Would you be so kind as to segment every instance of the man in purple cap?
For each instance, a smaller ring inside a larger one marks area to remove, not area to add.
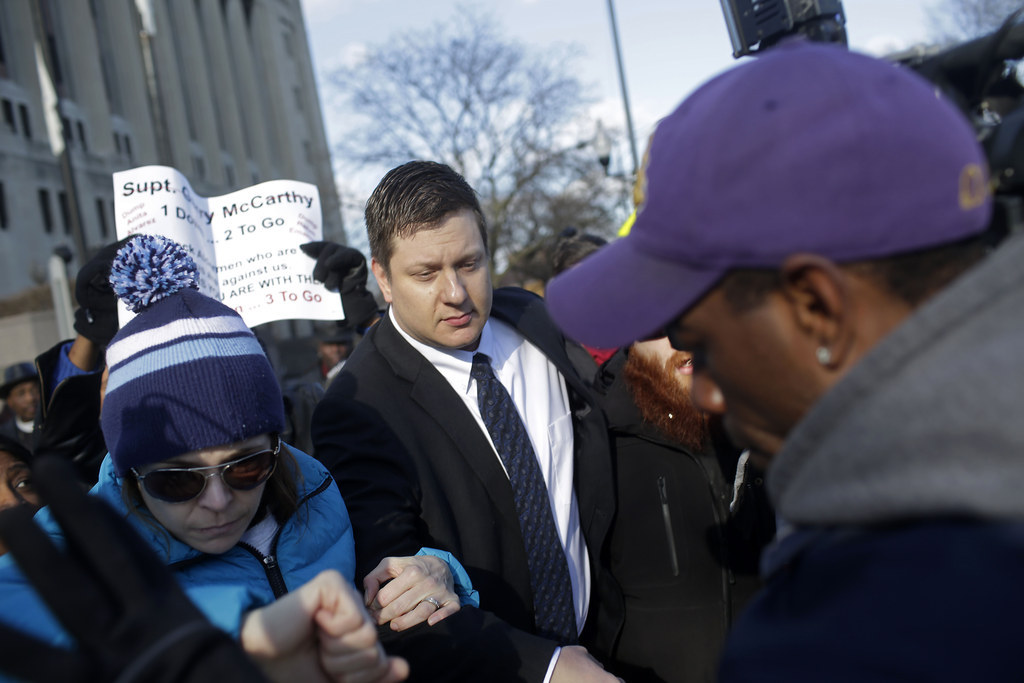
[[[1024,668],[1017,655],[1024,593],[1016,587],[1024,567],[1024,422],[1019,416],[1024,400],[1024,268],[1024,237],[1012,237],[993,251],[986,233],[992,210],[986,160],[967,121],[925,81],[901,67],[829,46],[792,42],[708,81],[660,123],[651,143],[643,202],[631,233],[549,283],[546,297],[552,314],[570,337],[595,346],[618,346],[665,328],[676,347],[694,353],[693,398],[700,409],[721,416],[732,440],[768,468],[767,485],[781,524],[777,541],[761,558],[766,587],[741,618],[728,642],[720,673],[722,681],[889,680],[1021,680]]]

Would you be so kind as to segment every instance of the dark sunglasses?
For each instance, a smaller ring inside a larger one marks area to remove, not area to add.
[[[225,484],[233,489],[243,491],[252,490],[269,479],[276,467],[281,445],[280,438],[276,435],[272,437],[273,448],[248,454],[220,465],[210,466],[157,469],[141,475],[135,467],[131,469],[132,473],[150,496],[164,502],[179,503],[191,500],[199,496],[204,490],[207,482],[211,477],[219,475]]]

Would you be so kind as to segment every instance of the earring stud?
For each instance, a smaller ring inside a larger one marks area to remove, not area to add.
[[[827,366],[832,362],[832,354],[829,348],[825,346],[818,346],[815,353],[816,358],[820,365]]]

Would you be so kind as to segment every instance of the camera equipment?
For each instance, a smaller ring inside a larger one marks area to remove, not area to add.
[[[1024,229],[1024,86],[1021,81],[1024,65],[1024,8],[1013,13],[999,29],[987,35],[943,49],[924,50],[918,49],[889,56],[893,60],[913,69],[931,81],[964,112],[974,127],[988,159],[995,198],[995,212],[992,229],[997,238]]]
[[[916,48],[889,56],[891,60],[914,70],[929,80],[964,112],[974,127],[989,162],[996,208],[990,232],[997,241],[1011,232],[1024,231],[1024,65],[1024,8],[1013,13],[999,29],[985,36],[944,48]],[[846,44],[845,21],[841,0],[720,0],[733,47],[734,58],[749,55],[768,48],[789,36],[800,34],[811,40]]]
[[[733,55],[738,58],[770,47],[788,35],[801,34],[817,42],[834,42],[846,45],[845,18],[841,0],[721,0],[723,10],[733,47]]]

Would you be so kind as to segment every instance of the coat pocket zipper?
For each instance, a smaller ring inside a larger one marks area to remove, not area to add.
[[[672,520],[668,500],[666,479],[658,476],[657,481],[666,535],[667,545],[669,551],[673,576],[679,577],[679,564],[673,529]]]

